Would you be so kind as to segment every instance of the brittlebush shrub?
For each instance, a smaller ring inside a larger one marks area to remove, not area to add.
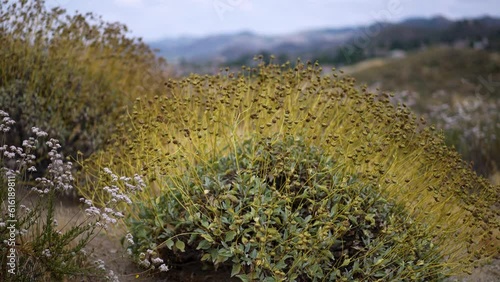
[[[61,141],[65,155],[74,156],[80,150],[86,157],[102,146],[109,138],[114,129],[113,123],[126,109],[137,95],[153,94],[162,86],[164,62],[156,58],[154,54],[141,40],[127,37],[127,27],[117,23],[107,23],[90,13],[70,15],[60,8],[48,10],[42,0],[14,1],[2,1],[0,8],[0,96],[0,108],[9,110],[12,118],[18,122],[13,130],[17,131],[16,145],[28,135],[32,126],[39,126]]]
[[[147,188],[134,196],[126,223],[135,237],[131,249],[136,251],[143,265],[155,265],[147,260],[162,255],[164,260],[173,263],[188,255],[217,265],[233,263],[233,274],[241,274],[240,278],[280,279],[285,276],[299,279],[390,279],[439,279],[438,272],[444,275],[465,272],[498,252],[498,209],[493,208],[499,201],[499,189],[476,175],[457,153],[444,145],[442,136],[415,116],[405,107],[394,107],[386,93],[372,93],[356,86],[353,79],[336,72],[324,77],[320,65],[298,61],[296,65],[259,64],[256,68],[243,67],[239,73],[224,72],[213,76],[192,75],[181,80],[169,80],[164,93],[153,98],[138,99],[129,114],[120,120],[113,146],[96,154],[83,164],[82,178],[89,183],[102,183],[101,168],[108,167],[122,175],[139,174],[145,178]],[[96,203],[104,203],[109,199],[92,185],[81,185],[80,193]],[[245,251],[256,260],[247,261]],[[334,212],[335,203],[342,209]]]

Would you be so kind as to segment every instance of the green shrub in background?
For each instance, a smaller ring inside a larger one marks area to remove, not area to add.
[[[498,252],[498,210],[491,207],[499,202],[499,189],[476,175],[457,153],[444,145],[443,138],[404,107],[394,107],[386,93],[373,93],[355,86],[354,80],[335,73],[322,77],[320,65],[298,61],[295,66],[260,63],[256,68],[243,67],[240,73],[223,72],[213,76],[192,76],[178,80],[168,80],[166,93],[152,98],[137,99],[132,110],[120,120],[113,146],[95,154],[83,164],[80,193],[97,204],[108,201],[107,195],[94,187],[105,183],[101,168],[108,167],[122,175],[140,174],[145,179],[146,189],[132,197],[127,223],[134,238],[132,247],[142,265],[152,267],[160,259],[172,263],[186,260],[189,256],[219,265],[232,262],[234,273],[246,277],[312,277],[314,270],[326,265],[328,270],[316,279],[326,279],[331,276],[378,279],[395,277],[440,279],[435,273],[449,274],[465,272]],[[335,259],[327,262],[328,252],[312,249],[308,253],[299,249],[318,242],[319,227],[333,232],[324,242]],[[291,209],[285,213],[298,218],[279,223],[275,221],[285,207]],[[249,264],[240,251],[240,243],[257,258]],[[344,206],[342,211],[317,211],[322,204],[332,206]],[[280,177],[295,169],[304,173],[304,177]],[[341,254],[335,254],[335,240],[342,241]],[[309,232],[308,238],[295,237],[297,230]],[[284,257],[295,251],[297,264]],[[288,144],[296,156],[284,156]],[[393,228],[384,235],[382,223]],[[404,263],[396,257],[404,257],[412,262]],[[290,144],[291,140],[299,140],[302,145]],[[347,224],[343,232],[338,223]],[[349,262],[343,252],[354,258]],[[258,192],[259,197],[244,195]],[[333,191],[346,194],[344,199]],[[373,253],[362,248],[369,245]],[[367,237],[375,242],[363,242]],[[285,243],[294,246],[287,250]],[[323,174],[328,180],[317,178]]]
[[[46,129],[51,135],[60,139],[67,156],[75,156],[79,150],[86,156],[102,146],[114,130],[114,121],[121,115],[136,96],[154,94],[162,84],[164,62],[156,58],[153,52],[139,39],[131,39],[126,36],[127,28],[119,23],[106,23],[92,14],[81,14],[69,15],[59,7],[47,11],[43,0],[13,1],[2,0],[0,7],[0,102],[0,108],[9,109],[11,117],[18,122],[13,130],[17,132],[16,145],[29,133],[30,128],[35,125]]]

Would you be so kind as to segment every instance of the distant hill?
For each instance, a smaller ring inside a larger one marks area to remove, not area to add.
[[[390,91],[399,91],[408,90],[417,92],[424,96],[429,96],[433,93],[441,90],[451,95],[459,94],[466,95],[477,93],[491,97],[500,98],[500,53],[469,49],[459,49],[447,47],[438,47],[411,53],[407,57],[398,59],[374,59],[372,64],[368,61],[346,68],[346,72],[354,77],[359,81],[371,85],[376,85],[383,90]]]
[[[305,51],[313,50],[318,46],[338,46],[356,34],[355,28],[347,28],[345,29],[328,29],[309,31],[271,37],[259,35],[249,32],[244,32],[233,34],[216,35],[199,38],[189,38],[167,39],[151,42],[148,43],[153,49],[157,49],[159,55],[164,57],[168,60],[174,61],[182,59],[189,61],[194,60],[209,61],[219,59],[223,61],[228,61],[237,59],[243,56],[251,54],[252,56],[260,52],[265,51],[282,54],[299,54]]]
[[[180,62],[201,64],[212,62],[229,65],[238,65],[250,63],[254,55],[262,53],[275,55],[282,60],[293,60],[297,57],[310,60],[318,60],[324,64],[346,65],[355,63],[366,59],[391,55],[393,50],[400,50],[409,51],[435,45],[447,45],[465,48],[474,47],[479,49],[500,50],[500,18],[484,17],[472,19],[451,20],[438,16],[431,18],[412,18],[396,23],[375,23],[369,26],[312,30],[276,36],[264,36],[249,32],[216,35],[197,38],[186,37],[173,39],[169,38],[148,43],[151,47],[158,50],[158,54],[173,63]]]
[[[410,18],[403,21],[399,24],[409,27],[418,28],[439,29],[442,30],[447,28],[455,22],[451,21],[446,18],[441,16],[437,16],[429,19],[423,18]]]
[[[377,23],[365,28],[365,31],[350,39],[342,45],[340,50],[319,51],[310,57],[314,60],[318,60],[324,64],[329,64],[342,65],[351,64],[371,58],[391,56],[395,50],[402,51],[411,51],[438,45],[442,45],[453,46],[459,48],[470,48],[500,51],[500,19],[489,17],[452,21],[442,17],[435,17],[430,19],[416,18],[410,19],[397,23]]]

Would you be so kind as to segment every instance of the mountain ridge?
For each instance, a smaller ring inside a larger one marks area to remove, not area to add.
[[[488,46],[494,49],[500,49],[500,18],[486,16],[453,20],[439,15],[428,18],[420,17],[408,18],[395,23],[387,22],[377,22],[370,25],[336,28],[323,28],[306,30],[273,36],[267,35],[261,35],[248,30],[232,33],[218,34],[201,37],[189,37],[169,38],[153,41],[148,43],[153,49],[157,50],[159,55],[174,63],[182,61],[187,62],[205,63],[215,61],[223,63],[235,64],[248,62],[255,54],[262,53],[279,55],[283,58],[301,57],[308,59],[321,59],[327,63],[344,64],[354,63],[360,60],[385,54],[392,50],[410,50],[427,45],[442,44],[453,44],[459,41],[468,41],[464,44],[472,45],[474,41],[487,40]],[[346,51],[342,54],[342,48],[349,48],[351,58],[346,58]]]

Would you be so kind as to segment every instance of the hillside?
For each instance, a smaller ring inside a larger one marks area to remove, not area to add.
[[[445,47],[439,47],[411,53],[405,58],[398,59],[372,60],[347,68],[346,71],[362,82],[372,85],[376,83],[384,90],[395,91],[409,90],[418,92],[422,95],[429,95],[441,90],[449,93],[464,94],[470,94],[478,92],[484,95],[500,98],[500,54],[481,50],[465,49],[457,49]]]

